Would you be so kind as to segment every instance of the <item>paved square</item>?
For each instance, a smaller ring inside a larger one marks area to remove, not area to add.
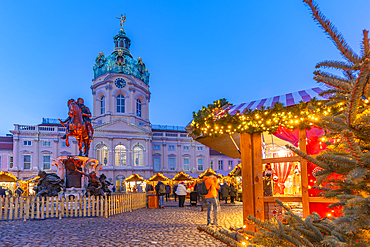
[[[206,233],[197,231],[197,224],[206,224],[206,211],[200,212],[200,207],[192,207],[178,208],[175,202],[172,199],[171,202],[166,202],[166,209],[140,209],[107,218],[72,218],[37,220],[24,222],[19,220],[13,221],[0,221],[0,246],[227,246]],[[221,204],[221,212],[219,216],[219,224],[228,227],[231,225],[241,226],[242,222],[242,205]],[[187,200],[186,205],[190,202]]]

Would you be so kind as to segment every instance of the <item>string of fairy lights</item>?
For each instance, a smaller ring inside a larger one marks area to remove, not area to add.
[[[298,127],[302,129],[308,128],[318,122],[321,116],[327,116],[344,110],[344,103],[342,102],[328,106],[324,104],[328,101],[320,101],[313,99],[308,102],[302,102],[293,106],[285,107],[279,102],[275,104],[272,108],[248,109],[244,113],[239,112],[234,115],[228,114],[228,106],[231,104],[224,99],[220,99],[199,110],[198,113],[193,112],[193,120],[191,124],[193,128],[193,134],[199,136],[217,137],[223,134],[230,134],[246,132],[250,134],[266,132],[271,133],[275,132],[280,126],[290,129],[294,129]]]

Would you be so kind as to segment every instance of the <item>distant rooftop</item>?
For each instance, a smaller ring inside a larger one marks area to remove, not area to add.
[[[164,125],[152,125],[152,130],[157,130],[174,131],[179,131],[186,132],[185,127],[181,126]]]

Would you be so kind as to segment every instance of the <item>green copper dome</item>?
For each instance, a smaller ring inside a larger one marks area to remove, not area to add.
[[[95,60],[95,65],[93,66],[94,74],[94,79],[103,74],[108,73],[121,73],[129,75],[132,75],[141,80],[145,83],[149,85],[149,73],[145,65],[140,57],[135,60],[132,56],[130,50],[131,40],[127,37],[125,32],[121,29],[118,34],[113,37],[114,41],[115,47],[111,55],[105,57],[104,53],[100,52],[98,56]]]

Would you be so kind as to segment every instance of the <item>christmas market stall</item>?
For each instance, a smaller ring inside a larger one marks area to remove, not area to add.
[[[24,191],[22,195],[25,196],[31,196],[36,194],[33,188],[37,187],[37,184],[40,177],[37,175],[35,175],[27,178],[19,179],[18,178],[17,182],[20,186],[23,191]]]
[[[175,182],[184,182],[185,187],[190,191],[193,191],[196,183],[197,183],[197,179],[199,174],[195,173],[190,173],[180,172],[174,176],[172,180]]]
[[[133,174],[131,175],[125,179],[126,184],[126,188],[127,188],[129,192],[137,192],[138,190],[138,186],[141,186],[144,190],[145,186],[144,180],[146,180],[138,174]]]
[[[12,174],[4,171],[0,171],[0,186],[3,187],[1,188],[6,190],[6,194],[8,195],[12,195],[14,192],[16,188],[16,182],[17,178]]]
[[[288,145],[297,147],[301,151],[309,155],[316,155],[326,148],[324,141],[320,137],[326,132],[315,126],[316,115],[308,110],[309,104],[319,111],[329,114],[331,109],[325,108],[320,108],[326,99],[318,94],[327,88],[315,88],[236,105],[230,105],[225,99],[219,100],[195,113],[193,121],[186,129],[195,140],[215,150],[232,158],[241,158],[241,165],[243,208],[243,217],[246,225],[248,214],[262,220],[278,216],[283,214],[281,207],[274,202],[276,198],[286,203],[301,216],[305,217],[311,212],[317,212],[321,215],[330,217],[333,212],[326,207],[334,201],[320,197],[313,187],[316,181],[315,174],[319,168],[298,156],[285,146]],[[240,169],[236,167],[232,173]]]

